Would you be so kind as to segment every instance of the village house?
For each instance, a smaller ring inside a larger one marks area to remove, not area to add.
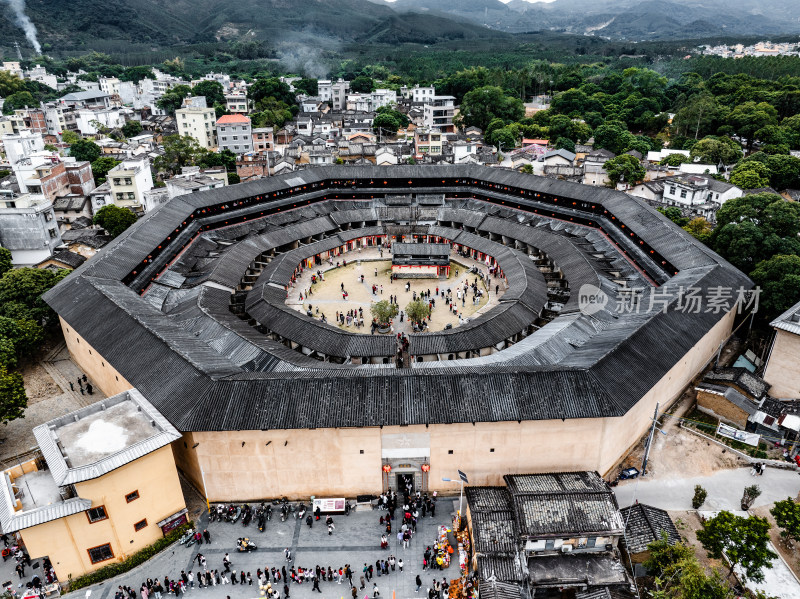
[[[237,155],[247,153],[253,151],[253,137],[250,118],[241,114],[233,114],[220,117],[216,123],[216,127],[218,146],[219,151],[228,150]]]
[[[171,446],[181,435],[137,390],[131,389],[33,428],[38,450],[48,469],[39,469],[36,459],[19,464],[3,472],[4,484],[0,485],[0,523],[5,534],[20,533],[29,555],[48,556],[59,579],[65,581],[126,558],[186,521],[186,509]]]

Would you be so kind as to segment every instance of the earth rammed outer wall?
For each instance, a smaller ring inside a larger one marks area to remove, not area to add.
[[[795,399],[800,397],[800,369],[796,368],[800,360],[800,336],[777,328],[764,375],[764,380],[771,385],[770,394],[774,397]]]
[[[311,430],[192,432],[173,444],[178,467],[213,501],[253,500],[285,495],[290,497],[339,496],[379,491],[382,483],[381,434],[430,433],[430,486],[432,490],[457,490],[457,485],[441,482],[442,477],[453,478],[457,468],[469,472],[470,484],[501,485],[503,474],[571,470],[596,470],[605,474],[622,459],[648,429],[656,404],[663,410],[675,400],[698,372],[713,358],[720,344],[731,334],[735,313],[731,310],[623,417],[617,418],[447,424]],[[62,321],[70,352],[75,360],[108,395],[114,394],[132,387]]]
[[[358,493],[374,493],[381,489],[381,435],[427,433],[430,437],[430,486],[431,490],[456,491],[459,485],[441,482],[441,478],[454,478],[457,468],[468,472],[471,485],[502,485],[503,474],[588,469],[606,473],[613,469],[647,431],[657,403],[661,412],[674,401],[702,368],[714,357],[719,346],[731,333],[735,312],[731,311],[724,317],[622,418],[471,423],[337,429],[265,431],[196,432],[184,434],[185,445],[180,440],[174,444],[180,468],[203,490],[203,476],[209,501],[255,500],[275,497],[352,496]]]

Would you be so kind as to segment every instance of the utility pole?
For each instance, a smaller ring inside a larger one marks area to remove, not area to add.
[[[642,465],[642,471],[641,475],[644,476],[646,475],[646,468],[650,450],[652,446],[653,439],[658,419],[658,413],[659,405],[657,402],[655,409],[652,421],[651,429],[649,435],[644,454]]]

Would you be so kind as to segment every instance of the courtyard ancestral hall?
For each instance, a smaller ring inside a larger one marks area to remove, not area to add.
[[[439,243],[394,243],[391,248],[392,256],[392,273],[395,278],[445,278],[449,275],[450,265],[450,245]]]
[[[656,403],[665,408],[713,356],[732,329],[737,307],[681,311],[679,288],[697,288],[701,297],[716,288],[750,288],[746,277],[665,218],[624,193],[494,169],[469,166],[408,166],[384,167],[323,167],[177,198],[140,221],[44,297],[59,314],[71,356],[109,396],[135,386],[184,436],[172,445],[180,468],[213,500],[315,495],[342,496],[396,486],[399,477],[426,488],[462,467],[476,484],[498,484],[501,472],[591,469],[603,473],[613,467],[649,426]],[[398,362],[394,337],[350,332],[285,304],[299,265],[319,260],[356,261],[359,248],[383,246],[388,239],[449,245],[451,252],[481,262],[493,293],[495,280],[507,288],[497,304],[458,328],[408,335],[407,358]],[[581,312],[579,289],[602,293],[608,302]],[[297,476],[297,463],[314,463],[307,476]],[[621,310],[636,288],[637,306]]]

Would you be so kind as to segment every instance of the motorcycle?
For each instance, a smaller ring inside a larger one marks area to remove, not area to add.
[[[237,506],[232,520],[231,523],[236,523],[241,515],[242,511],[241,507]]]
[[[286,505],[282,505],[281,510],[281,522],[285,522],[288,516],[289,510],[287,506]]]
[[[306,511],[306,506],[302,503],[301,503],[296,513],[296,519],[300,520],[304,518]]]
[[[237,541],[237,550],[240,552],[248,552],[257,550],[257,546],[248,539],[250,538],[239,538]]]
[[[266,517],[269,522],[271,519],[272,513],[272,509],[271,505],[267,505],[266,510]]]
[[[263,513],[258,516],[258,531],[263,532],[265,528],[266,520],[265,516]]]
[[[236,515],[236,507],[232,504],[230,505],[229,505],[226,511],[226,519],[228,522],[232,522],[236,521],[234,519]]]
[[[346,501],[345,504],[345,515],[348,516],[349,516],[352,508],[350,503]]]
[[[184,533],[179,540],[179,544],[183,545],[187,543],[191,538],[192,542],[194,539],[194,535],[196,531],[194,529],[190,529]]]

